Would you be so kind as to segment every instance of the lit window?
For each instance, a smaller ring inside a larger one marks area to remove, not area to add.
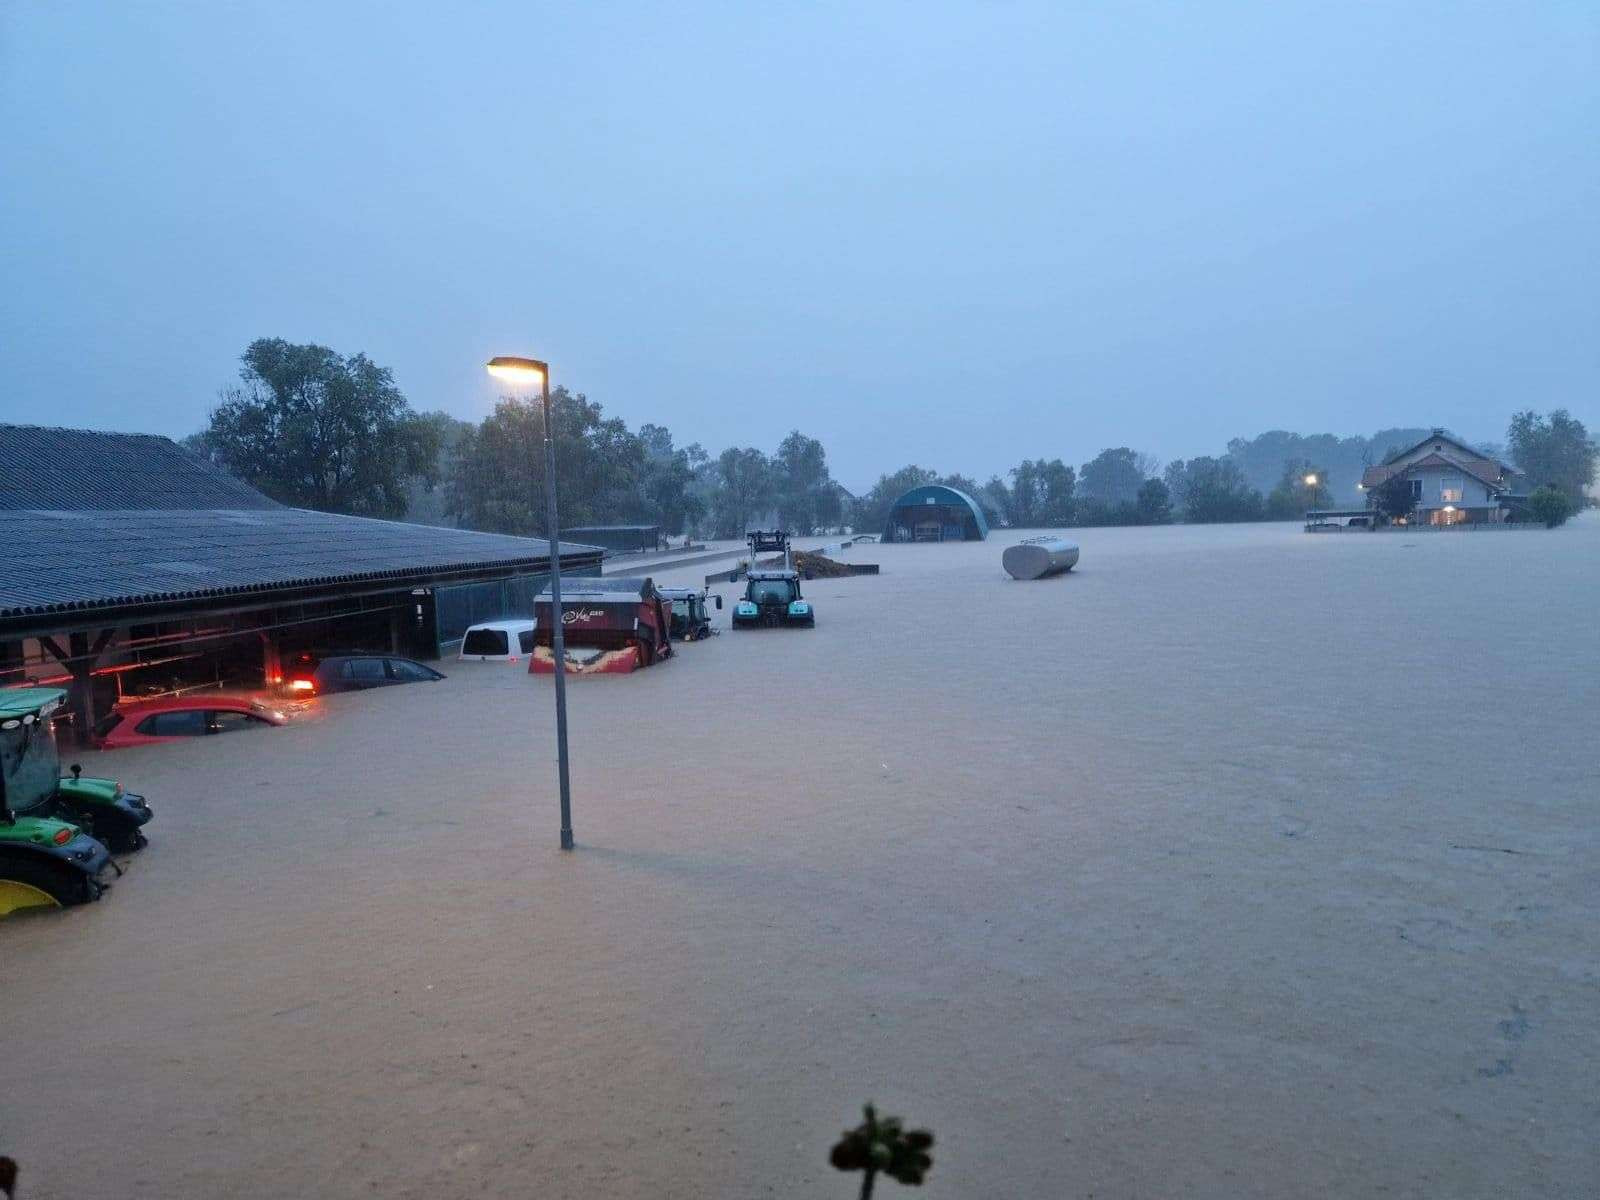
[[[1460,503],[1463,498],[1463,480],[1459,477],[1447,477],[1441,477],[1440,491],[1441,503]]]

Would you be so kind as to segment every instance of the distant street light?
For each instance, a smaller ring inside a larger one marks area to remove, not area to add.
[[[1309,488],[1315,488],[1318,483],[1318,476],[1313,473],[1304,476],[1304,483]]]
[[[490,374],[515,386],[531,386],[537,382],[541,388],[545,445],[545,492],[552,598],[551,613],[555,690],[561,830],[560,845],[562,850],[573,850],[574,844],[571,817],[565,677],[564,636],[561,609],[561,583],[558,516],[555,488],[555,459],[547,362],[525,358],[500,356],[492,359],[486,366]]]

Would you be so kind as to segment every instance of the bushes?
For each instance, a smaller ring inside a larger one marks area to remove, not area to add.
[[[1528,508],[1533,517],[1552,529],[1564,523],[1573,515],[1574,507],[1567,494],[1558,488],[1547,484],[1536,489],[1529,495]]]

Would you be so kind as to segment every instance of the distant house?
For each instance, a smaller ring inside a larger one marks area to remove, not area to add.
[[[1428,437],[1391,456],[1381,465],[1367,468],[1360,485],[1367,494],[1370,508],[1376,505],[1374,490],[1399,475],[1408,481],[1415,504],[1411,523],[1439,525],[1504,522],[1524,496],[1517,490],[1518,476],[1512,467],[1469,446],[1440,429],[1435,429]]]

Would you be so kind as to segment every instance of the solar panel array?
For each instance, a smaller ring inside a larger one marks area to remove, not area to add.
[[[351,583],[393,581],[396,588],[473,570],[545,570],[550,544],[541,539],[433,527],[287,508],[163,437],[0,424],[0,618],[9,620],[123,606],[145,606],[322,587],[334,592]],[[599,555],[594,547],[564,543],[564,558],[576,552]]]
[[[549,555],[546,540],[414,525],[278,507],[267,510],[133,510],[69,512],[13,511],[0,515],[0,618],[60,612],[116,604],[138,604],[385,579],[403,582],[418,575],[482,567],[543,567]]]
[[[0,424],[0,510],[235,509],[276,509],[280,505],[165,437],[4,424]]]

